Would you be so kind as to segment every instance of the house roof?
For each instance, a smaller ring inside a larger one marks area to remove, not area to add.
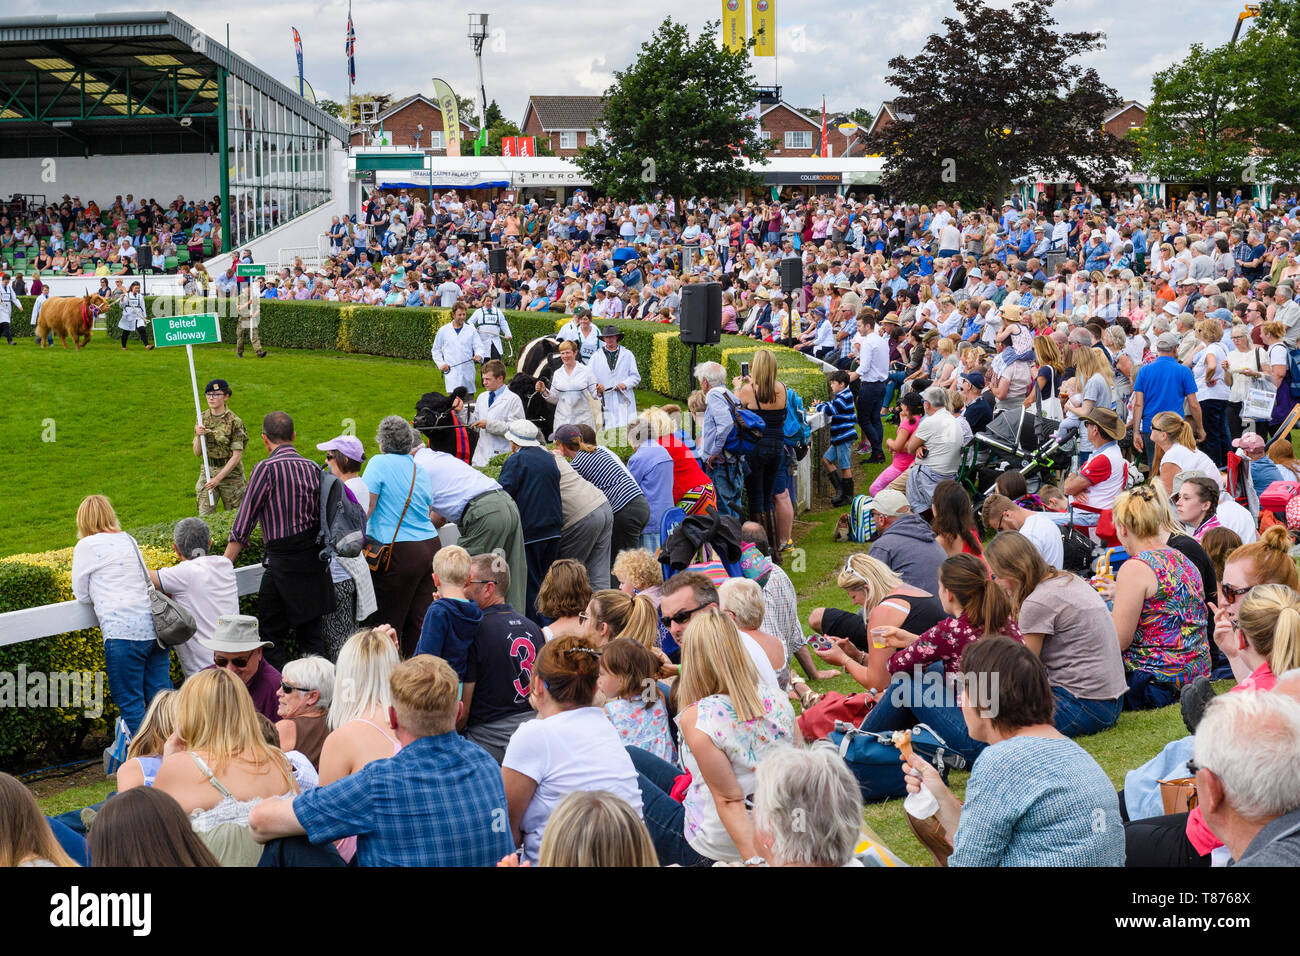
[[[773,111],[783,107],[818,130],[820,130],[820,119],[813,120],[805,114],[802,110],[783,100],[770,106],[759,113],[760,119]]]
[[[526,122],[529,106],[534,111],[543,130],[578,130],[587,131],[598,127],[605,104],[605,98],[601,96],[530,96],[526,107],[523,126]]]
[[[1138,101],[1131,100],[1124,103],[1104,117],[1103,123],[1109,122],[1117,117],[1127,110],[1134,107],[1140,109],[1143,113],[1147,112],[1146,107]]]
[[[868,134],[874,133],[882,117],[887,113],[892,120],[910,121],[914,118],[914,114],[909,114],[901,113],[896,110],[892,101],[883,101],[875,116],[872,121],[868,130]]]
[[[432,108],[441,111],[440,107],[437,101],[430,98],[421,93],[417,93],[408,96],[392,104],[377,117],[377,121],[382,121],[395,114],[418,100],[423,102]],[[478,130],[478,125],[472,114],[461,111],[459,118],[460,124],[473,130]]]

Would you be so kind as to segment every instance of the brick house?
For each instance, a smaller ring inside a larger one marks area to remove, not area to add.
[[[382,124],[389,146],[415,147],[417,131],[421,150],[435,156],[446,156],[443,114],[435,101],[418,93],[394,103],[378,115],[375,126]],[[478,126],[462,112],[460,119],[462,154],[472,154],[472,142],[478,134]],[[355,147],[372,145],[363,131],[353,131],[350,144]],[[417,129],[422,124],[423,130]]]
[[[592,131],[600,128],[605,101],[602,96],[530,96],[520,128],[525,136],[535,136],[539,144],[546,143],[558,157],[576,157],[585,147],[594,143],[597,135]]]
[[[1128,101],[1109,113],[1103,120],[1103,126],[1108,133],[1118,139],[1122,139],[1130,128],[1144,125],[1147,113],[1146,107],[1136,101]]]
[[[874,135],[900,119],[911,119],[910,114],[901,114],[896,111],[892,101],[883,101],[866,133],[867,137]]]
[[[759,115],[763,137],[775,141],[776,146],[767,153],[770,157],[799,158],[810,157],[820,153],[821,117],[815,120],[783,100],[764,109]],[[852,134],[846,135],[835,126],[844,117],[836,117],[827,113],[828,141],[831,156],[838,157],[846,155],[854,138]]]

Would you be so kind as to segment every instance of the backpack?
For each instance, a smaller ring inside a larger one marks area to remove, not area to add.
[[[320,504],[321,526],[318,542],[323,545],[321,553],[322,560],[334,557],[356,557],[361,554],[365,543],[366,514],[362,507],[348,496],[345,484],[328,470],[322,470],[320,488]]]
[[[763,437],[765,426],[762,416],[755,411],[743,407],[729,394],[723,394],[730,410],[733,427],[724,444],[724,452],[743,457],[751,454]]]
[[[787,403],[786,416],[783,427],[783,435],[785,444],[797,451],[803,450],[797,457],[801,460],[811,441],[811,429],[806,419],[806,412],[802,398],[792,388],[787,387]]]
[[[1288,348],[1287,355],[1287,367],[1286,382],[1292,398],[1300,400],[1300,348]]]
[[[838,750],[840,755],[856,778],[865,801],[870,802],[905,796],[907,791],[898,750],[892,743],[892,730],[879,733],[863,730],[849,722],[837,721],[834,730],[826,737]],[[911,741],[914,752],[930,761],[946,781],[949,769],[965,769],[967,760],[926,724],[919,724],[912,730]]]
[[[849,520],[849,539],[854,542],[864,543],[874,540],[878,534],[877,530],[875,514],[871,507],[873,500],[871,495],[862,494],[855,497],[850,507]]]

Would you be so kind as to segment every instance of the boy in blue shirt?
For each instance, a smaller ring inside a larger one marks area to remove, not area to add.
[[[470,554],[458,545],[439,548],[433,559],[433,577],[437,596],[426,613],[415,654],[428,654],[445,659],[456,672],[463,682],[466,670],[468,648],[476,635],[482,619],[482,612],[477,603],[467,598],[464,589],[470,577]]]
[[[827,415],[831,434],[831,443],[823,456],[823,462],[837,494],[831,501],[832,507],[841,507],[853,500],[854,492],[851,464],[852,446],[857,437],[855,403],[850,387],[850,377],[848,371],[837,370],[826,373],[832,397],[830,401],[819,403],[817,409]]]

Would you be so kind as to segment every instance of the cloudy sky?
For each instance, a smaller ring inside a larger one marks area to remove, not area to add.
[[[665,0],[661,3],[574,3],[563,0],[420,4],[395,0],[354,0],[353,13],[357,35],[357,88],[403,95],[430,90],[432,76],[444,78],[463,96],[475,94],[475,63],[466,31],[468,12],[489,12],[491,37],[483,55],[488,100],[496,99],[508,118],[520,119],[529,94],[601,94],[615,71],[628,63],[665,15],[687,23],[696,33],[708,19],[718,19],[722,4],[713,0]],[[824,94],[829,110],[874,109],[893,92],[885,81],[888,58],[917,50],[953,9],[951,0],[832,0],[828,2],[778,0],[778,58],[756,59],[755,77],[764,85],[779,79],[787,100],[802,106],[819,104]],[[1101,30],[1107,34],[1107,48],[1095,56],[1093,65],[1122,98],[1149,101],[1151,75],[1179,59],[1194,41],[1213,46],[1229,39],[1239,6],[1219,0],[1169,0],[1120,5],[1111,0],[1061,0],[1055,18],[1064,30]],[[348,0],[266,3],[261,0],[192,0],[169,7],[181,18],[222,41],[229,22],[232,48],[262,69],[287,82],[296,74],[290,26],[297,27],[303,38],[306,76],[320,97],[342,100],[348,88],[343,49]],[[156,0],[136,4],[101,0],[64,0],[57,6],[64,14],[159,9]],[[43,15],[50,7],[36,0],[6,0],[4,16]],[[1010,6],[1009,0],[991,0],[995,6]]]

